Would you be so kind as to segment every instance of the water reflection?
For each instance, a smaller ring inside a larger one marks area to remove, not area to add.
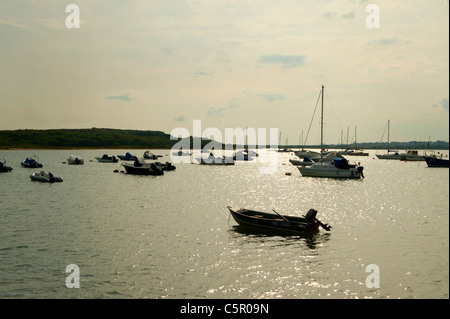
[[[309,232],[302,235],[283,232],[279,232],[267,229],[261,229],[254,227],[239,225],[234,225],[229,230],[232,237],[239,240],[240,244],[251,243],[261,243],[268,242],[272,244],[271,246],[285,246],[296,245],[300,242],[306,244],[307,249],[316,249],[318,244],[319,245],[323,244],[331,238],[331,233],[325,233],[319,230],[313,232]]]

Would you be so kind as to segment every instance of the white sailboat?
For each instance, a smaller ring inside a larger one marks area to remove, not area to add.
[[[389,119],[387,124],[388,128],[388,147],[387,154],[376,154],[377,158],[380,159],[388,159],[399,160],[401,159],[401,155],[396,151],[392,151],[389,149],[390,141],[390,121]]]
[[[297,167],[302,175],[302,176],[311,177],[343,178],[350,178],[359,179],[363,177],[363,167],[355,165],[350,165],[346,158],[338,158],[334,159],[331,163],[324,163],[322,159],[323,159],[323,155],[322,151],[321,152],[321,157],[319,162],[306,167]],[[323,102],[324,86],[322,85],[322,93],[321,128],[321,150],[323,149]]]

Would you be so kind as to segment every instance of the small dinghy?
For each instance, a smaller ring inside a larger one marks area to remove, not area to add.
[[[41,172],[30,175],[31,180],[35,181],[52,183],[59,182],[63,182],[63,179],[60,177],[55,177],[51,172],[47,173],[46,173],[43,171],[41,171]]]
[[[329,232],[331,230],[331,226],[321,223],[316,217],[317,211],[313,209],[310,209],[305,216],[301,217],[291,216],[284,216],[278,213],[274,210],[275,214],[240,208],[236,208],[228,206],[229,211],[237,223],[242,226],[247,226],[263,230],[268,230],[281,233],[302,234],[306,232],[317,231],[320,226]]]

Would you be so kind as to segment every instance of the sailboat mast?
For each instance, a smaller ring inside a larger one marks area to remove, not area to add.
[[[388,151],[389,153],[390,145],[390,120],[388,120]]]
[[[321,108],[321,147],[320,151],[321,157],[321,161],[322,163],[323,152],[322,154],[323,148],[323,114],[324,94],[324,85],[322,85]]]

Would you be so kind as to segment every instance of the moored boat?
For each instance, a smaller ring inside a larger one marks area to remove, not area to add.
[[[27,157],[26,159],[21,162],[22,167],[29,168],[42,168],[43,166],[43,164],[39,162],[37,157]]]
[[[256,151],[248,150],[240,150],[242,151],[238,151],[233,157],[233,160],[238,161],[250,161],[254,159],[254,158],[258,156],[258,153],[254,152]]]
[[[417,150],[407,150],[407,152],[405,153],[401,153],[400,156],[400,160],[407,161],[423,161],[425,160],[424,156],[419,154]]]
[[[30,179],[34,181],[45,182],[52,183],[59,182],[63,182],[63,178],[59,177],[55,177],[51,172],[46,173],[43,171],[41,171],[41,172],[30,175]]]
[[[158,157],[162,157],[162,155],[156,155],[150,152],[151,151],[146,151],[145,153],[144,151],[143,157],[146,159],[152,159],[154,160],[160,158]]]
[[[362,151],[357,149],[354,150],[350,149],[346,149],[345,151],[339,152],[343,155],[354,156],[369,156],[369,153],[365,152]]]
[[[400,160],[401,158],[401,156],[398,151],[392,150],[390,150],[390,120],[388,120],[387,125],[388,135],[387,140],[388,146],[387,153],[385,154],[376,154],[376,157],[379,159],[394,160]]]
[[[434,156],[425,156],[424,158],[426,162],[428,167],[449,167],[449,159],[447,159],[443,158],[442,153],[440,157]]]
[[[154,163],[145,163],[145,160],[142,158],[136,158],[134,163],[132,164],[122,164],[122,165],[125,169],[127,174],[140,175],[163,175],[164,173],[163,167]]]
[[[71,165],[80,165],[84,164],[84,159],[79,156],[73,155],[72,155],[67,159],[67,163]]]
[[[317,231],[321,227],[328,231],[331,231],[331,226],[321,223],[316,217],[317,211],[313,209],[310,209],[305,216],[301,217],[293,216],[287,216],[281,215],[274,210],[275,214],[263,212],[242,208],[238,208],[227,206],[234,219],[239,225],[285,233],[298,234],[303,234],[306,232]]]
[[[306,167],[298,167],[301,174],[306,177],[317,177],[334,178],[338,178],[357,179],[364,178],[363,171],[364,167],[353,164],[349,164],[346,159],[337,158],[330,163],[314,163],[313,165]]]
[[[397,152],[399,151],[394,151],[388,150],[386,154],[376,154],[376,156],[378,159],[395,160],[399,160],[401,159],[401,155]]]
[[[5,172],[9,172],[13,170],[12,167],[6,165],[6,161],[4,160],[2,163],[0,160],[0,173]]]
[[[213,153],[210,153],[208,157],[205,158],[205,157],[196,158],[196,161],[201,164],[208,165],[235,165],[235,163],[233,157],[228,157],[224,156],[220,157],[215,157]]]
[[[94,157],[96,158],[98,162],[105,163],[116,163],[118,162],[118,158],[117,158],[113,155],[114,156],[109,156],[106,154],[105,154],[101,157]]]
[[[119,158],[120,159],[124,161],[132,161],[136,159],[136,156],[135,156],[128,152],[127,151],[125,155],[117,155]]]
[[[311,177],[339,178],[345,178],[358,179],[363,177],[363,167],[356,165],[350,165],[347,160],[341,156],[335,158],[329,163],[324,162],[324,155],[321,151],[320,156],[317,162],[309,166],[297,166],[302,176]],[[322,104],[321,109],[321,150],[323,150],[323,105],[324,87],[322,84],[321,95],[321,100]]]
[[[168,162],[163,163],[159,162],[155,162],[156,165],[160,167],[163,171],[171,171],[176,169],[176,168],[172,163]]]

